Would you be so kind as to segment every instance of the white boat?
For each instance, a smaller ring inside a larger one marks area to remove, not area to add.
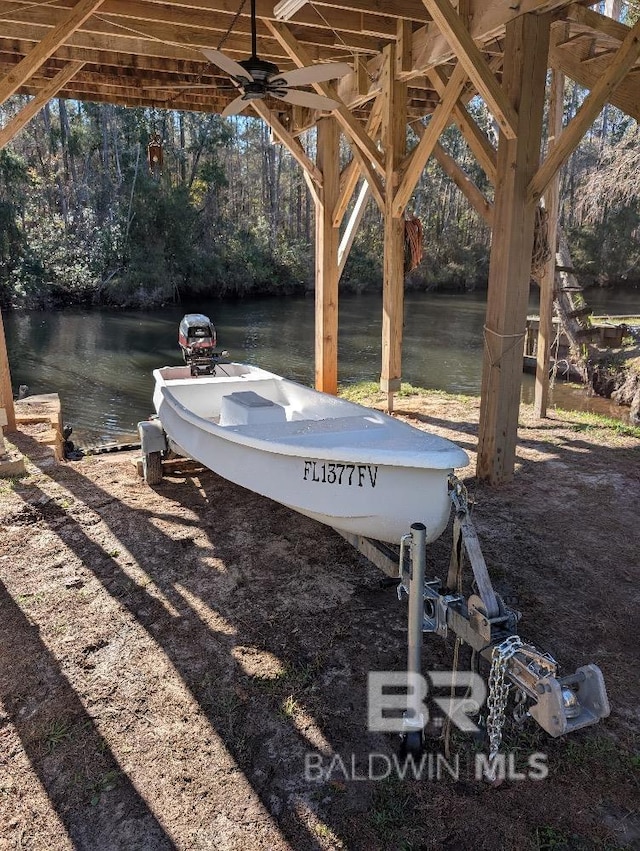
[[[227,479],[344,532],[397,544],[413,522],[425,523],[428,542],[437,538],[447,525],[451,505],[448,493],[448,473],[469,464],[467,454],[453,443],[374,410],[314,390],[254,366],[237,363],[219,363],[211,375],[193,375],[189,366],[167,367],[155,370],[154,406],[172,449],[195,460]]]

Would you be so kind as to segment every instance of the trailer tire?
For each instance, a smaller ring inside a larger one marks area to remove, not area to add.
[[[155,451],[143,455],[143,471],[144,481],[149,485],[157,485],[161,483],[163,477],[162,460],[161,452]]]

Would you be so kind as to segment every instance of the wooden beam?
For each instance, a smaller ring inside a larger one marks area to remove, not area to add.
[[[70,81],[83,66],[83,63],[70,63],[53,77],[48,86],[44,88],[11,119],[0,131],[0,150],[4,148],[17,134],[44,106],[50,100]]]
[[[461,18],[451,4],[450,0],[422,0],[434,21],[447,40],[472,81],[492,112],[503,133],[510,139],[517,137],[518,116],[515,108],[509,101]]]
[[[431,116],[425,132],[412,152],[399,186],[394,195],[392,205],[392,212],[395,217],[402,216],[419,178],[442,132],[450,121],[452,110],[460,95],[467,80],[467,73],[461,62],[454,69],[446,86],[441,102]]]
[[[334,118],[321,118],[317,124],[317,163],[323,179],[322,202],[316,206],[316,235],[315,324],[315,385],[318,390],[333,394],[337,394],[338,295],[338,252],[339,230],[333,226],[332,215],[339,193],[339,127]]]
[[[397,23],[396,56],[396,75],[400,78],[403,73],[411,71],[413,62],[412,61],[412,26],[411,21],[404,19],[399,19]]]
[[[241,51],[246,57],[251,47],[251,29],[249,16],[241,16],[234,22],[234,16],[217,12],[179,8],[172,3],[162,4],[124,0],[103,0],[99,15],[88,20],[81,28],[86,33],[110,34],[114,37],[136,35],[180,43],[197,43],[203,46],[212,46],[220,41],[233,21],[233,28],[225,40],[224,51]],[[339,37],[316,15],[315,26],[307,26],[302,31],[301,37],[307,45],[331,48],[337,40],[346,51],[356,51],[372,55],[380,48],[378,38],[363,34],[362,30],[342,32]],[[0,0],[0,20],[15,23],[38,24],[55,27],[67,9],[73,7],[73,0],[58,0],[55,6],[46,4],[26,5],[6,0]],[[265,29],[260,22],[257,28],[260,56],[265,55],[265,40],[272,41],[265,33]],[[390,35],[395,36],[396,21],[389,21]]]
[[[393,217],[394,190],[398,181],[398,172],[406,151],[407,84],[397,80],[395,73],[396,66],[395,45],[389,44],[384,48],[383,83],[384,106],[382,136],[385,155],[386,188],[384,222],[383,298],[381,390],[387,394],[387,408],[390,413],[393,409],[394,393],[400,389],[404,308],[404,241],[405,231],[404,218]]]
[[[369,187],[365,179],[362,184],[361,188],[341,239],[338,250],[338,262],[339,276],[341,276],[352,247],[354,239],[366,208],[366,206],[371,194]]]
[[[575,4],[570,6],[564,11],[564,15],[568,20],[583,24],[603,34],[622,42],[628,33],[629,27],[607,16],[598,13],[588,8]]]
[[[550,355],[553,338],[553,310],[556,258],[557,251],[556,247],[560,198],[560,174],[558,171],[547,188],[544,198],[544,205],[548,216],[547,235],[551,256],[546,264],[540,280],[540,304],[534,400],[534,412],[537,417],[546,418],[549,394]],[[564,83],[565,79],[563,73],[553,70],[551,78],[548,119],[549,132],[548,153],[555,147],[562,131]]]
[[[333,222],[335,227],[340,227],[350,201],[360,176],[360,171],[358,167],[358,162],[353,156],[351,160],[344,168],[340,177],[340,195],[333,213]],[[366,126],[366,131],[374,140],[377,138],[381,122],[382,96],[378,95],[372,107]]]
[[[0,310],[0,410],[4,409],[6,416],[7,423],[4,427],[4,431],[12,432],[16,430],[16,421],[11,379],[2,314]],[[0,426],[0,431],[3,431],[2,426]]]
[[[93,13],[101,4],[103,0],[78,0],[73,9],[68,12],[60,23],[44,37],[22,61],[0,81],[0,104],[17,91],[55,52]]]
[[[513,476],[522,376],[522,361],[531,269],[535,214],[535,206],[527,199],[527,185],[539,162],[545,96],[550,16],[529,14],[517,18],[506,26],[504,76],[507,98],[526,120],[527,131],[514,140],[501,133],[498,150],[498,175],[495,191],[493,234],[490,263],[488,298],[485,328],[477,475],[495,485],[507,481]]]
[[[495,184],[496,176],[496,151],[486,135],[469,114],[465,105],[467,94],[455,104],[453,111],[453,118],[464,138],[479,164],[484,171],[491,183]],[[428,72],[428,76],[438,94],[442,98],[447,81],[443,68],[437,67]]]
[[[640,53],[640,19],[629,31],[614,59],[607,60],[607,70],[593,88],[583,102],[572,120],[563,132],[559,140],[531,181],[528,191],[529,202],[535,203],[540,199],[553,177],[567,161],[599,114],[613,91],[636,62]]]
[[[301,143],[287,131],[276,115],[266,105],[263,100],[256,99],[250,102],[257,115],[265,121],[279,140],[289,151],[302,168],[309,176],[317,188],[321,188],[323,184],[322,174],[318,167],[308,156]]]
[[[607,71],[610,61],[607,57],[597,57],[586,63],[578,56],[575,48],[554,46],[550,50],[549,63],[551,67],[563,73],[568,77],[587,89],[592,90],[602,75]],[[609,95],[609,102],[640,123],[640,98],[638,94],[637,70],[633,69],[628,74]]]
[[[444,150],[440,144],[436,143],[433,153],[440,166],[462,192],[475,210],[485,221],[490,227],[493,222],[493,206],[453,158]]]
[[[384,175],[384,168],[380,153],[371,138],[339,97],[335,86],[326,83],[314,83],[314,88],[321,94],[333,99],[339,103],[338,107],[333,113],[351,143],[357,147],[363,155],[363,166],[368,173],[367,178],[375,194],[376,179],[371,167],[379,173]],[[281,44],[299,67],[304,67],[313,63],[305,48],[297,40],[289,28],[282,23],[266,21],[267,27]]]

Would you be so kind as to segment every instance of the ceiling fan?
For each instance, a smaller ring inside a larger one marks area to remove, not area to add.
[[[292,104],[320,110],[331,110],[340,105],[335,100],[309,91],[300,91],[294,87],[335,79],[353,72],[351,66],[344,62],[334,62],[299,68],[282,73],[275,64],[259,58],[257,52],[256,0],[251,0],[251,28],[252,52],[250,58],[237,62],[216,49],[203,49],[203,53],[211,62],[229,74],[241,93],[238,97],[228,104],[221,115],[227,117],[241,113],[252,100],[264,98],[269,95]]]

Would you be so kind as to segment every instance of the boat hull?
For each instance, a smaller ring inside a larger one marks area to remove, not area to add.
[[[324,420],[303,420],[295,430],[283,422],[282,431],[295,431],[296,437],[273,438],[278,425],[226,428],[186,407],[158,375],[154,400],[158,415],[169,438],[181,451],[225,478],[341,531],[397,544],[413,522],[425,523],[429,542],[438,537],[446,527],[451,505],[448,494],[448,476],[453,467],[431,468],[385,462],[385,452],[365,445],[360,450],[332,436],[341,423],[339,417],[331,420],[330,441],[323,431],[327,426]],[[369,439],[370,421],[377,423],[378,414],[347,402],[351,443]],[[353,416],[355,409],[365,413],[365,429],[360,432]],[[203,379],[195,379],[202,393],[207,393],[207,385]],[[307,422],[309,430],[320,435],[307,440]],[[466,455],[456,447],[458,460],[466,460]],[[295,440],[307,441],[302,446],[296,445]],[[265,434],[271,439],[261,440],[259,434]],[[313,446],[314,439],[320,446]]]

